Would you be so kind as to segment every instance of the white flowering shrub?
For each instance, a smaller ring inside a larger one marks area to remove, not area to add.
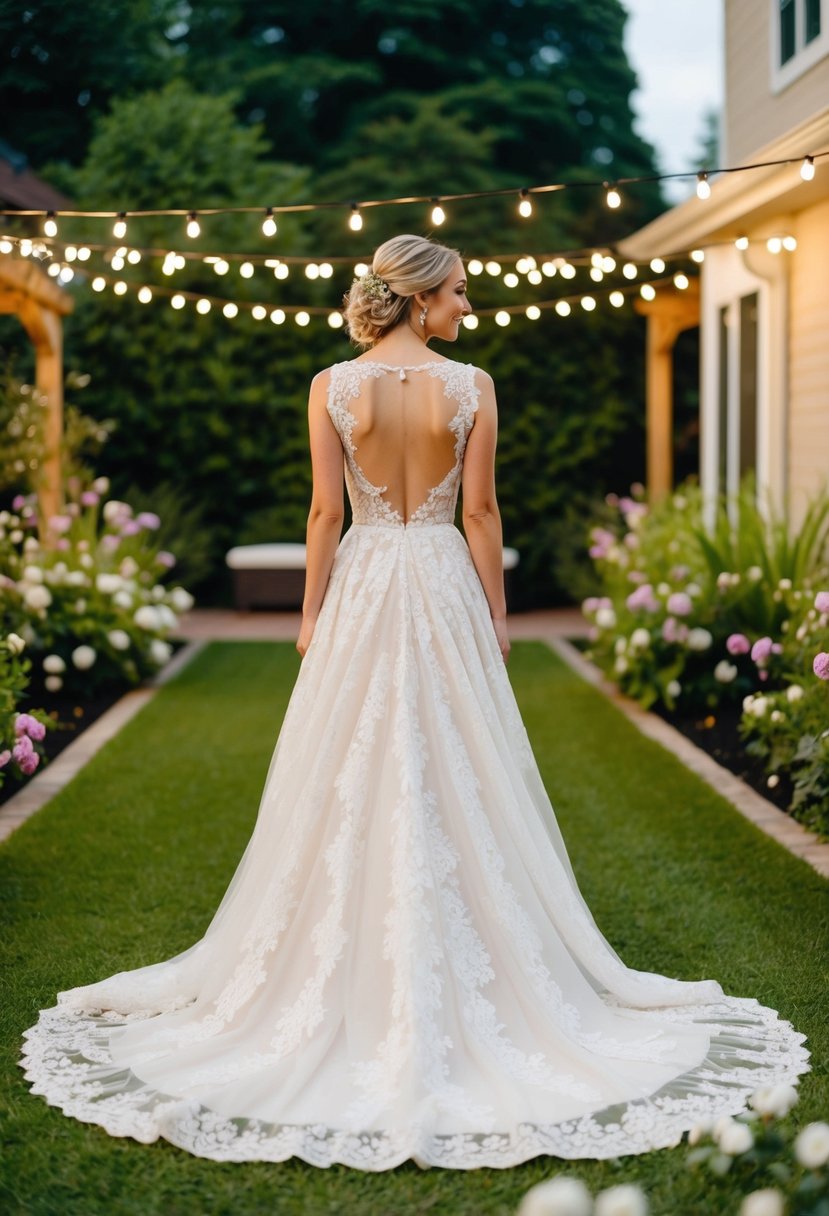
[[[85,488],[77,477],[68,481],[69,496],[63,514],[38,522],[35,495],[17,495],[9,510],[0,511],[0,631],[16,633],[25,641],[33,672],[49,691],[67,690],[87,694],[114,683],[138,683],[169,659],[172,650],[166,638],[177,625],[179,615],[191,609],[194,598],[181,586],[166,587],[161,581],[176,562],[173,554],[159,550],[153,536],[161,520],[151,512],[134,513],[129,504],[106,498],[110,482],[101,476]]]
[[[740,1181],[744,1190],[750,1187],[738,1210],[740,1216],[825,1216],[829,1209],[829,1123],[812,1122],[796,1133],[776,1122],[787,1117],[798,1101],[797,1089],[790,1085],[780,1084],[756,1090],[749,1101],[751,1111],[736,1118],[726,1116],[711,1124],[700,1124],[691,1131],[688,1140],[691,1149],[686,1160],[690,1169],[707,1169],[715,1179],[727,1175]]]

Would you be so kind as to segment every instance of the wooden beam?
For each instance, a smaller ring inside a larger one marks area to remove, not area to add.
[[[18,291],[59,315],[67,315],[73,311],[74,305],[72,298],[49,277],[35,261],[0,254],[0,286]]]

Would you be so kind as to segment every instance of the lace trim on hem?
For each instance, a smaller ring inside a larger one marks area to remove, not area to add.
[[[731,998],[714,1004],[676,1012],[700,1025],[710,1016],[727,1016],[729,1024],[711,1024],[711,1047],[705,1061],[654,1094],[555,1124],[519,1122],[508,1130],[435,1134],[426,1125],[414,1123],[402,1130],[379,1131],[336,1128],[321,1124],[272,1124],[258,1119],[225,1117],[198,1102],[168,1095],[145,1085],[134,1073],[110,1060],[107,1039],[115,1024],[135,1020],[136,1015],[105,1014],[95,1018],[61,1006],[42,1011],[38,1024],[25,1032],[21,1064],[33,1091],[74,1118],[101,1126],[109,1134],[151,1143],[160,1137],[195,1155],[219,1161],[282,1161],[294,1156],[318,1167],[340,1164],[371,1171],[390,1169],[410,1158],[423,1165],[460,1169],[485,1167],[507,1168],[542,1154],[568,1159],[603,1159],[677,1146],[683,1133],[698,1122],[745,1111],[748,1097],[761,1085],[793,1082],[810,1068],[805,1038],[773,1010],[759,1005],[753,998]],[[690,1090],[680,1098],[669,1092],[683,1083]],[[735,1036],[752,1040],[735,1047]],[[107,1097],[107,1085],[118,1089]]]

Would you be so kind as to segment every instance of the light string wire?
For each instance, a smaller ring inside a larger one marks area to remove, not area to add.
[[[268,215],[338,210],[345,210],[352,213],[373,208],[417,204],[438,204],[479,199],[518,196],[523,200],[530,196],[576,189],[602,189],[611,194],[623,186],[696,178],[698,183],[722,175],[799,164],[804,177],[806,165],[814,169],[815,162],[829,156],[829,150],[742,165],[718,167],[706,170],[630,176],[618,178],[553,183],[444,194],[424,194],[381,199],[352,199],[347,202],[319,202],[270,205],[266,207],[247,205],[238,206],[97,210],[64,209],[0,209],[0,215],[7,216],[53,218],[97,218],[118,219],[160,217],[199,217],[238,214],[263,214]]]

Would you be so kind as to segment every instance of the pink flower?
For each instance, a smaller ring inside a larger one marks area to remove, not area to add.
[[[120,545],[120,537],[113,534],[108,533],[101,538],[101,546],[105,551],[112,552]]]
[[[612,546],[615,542],[615,535],[606,529],[599,527],[594,527],[590,533],[590,538],[593,542],[589,549],[589,555],[595,559],[601,559],[605,557]]]
[[[822,591],[817,593],[815,599],[814,606],[819,613],[829,613],[829,591]]]
[[[26,496],[19,494],[12,499],[12,507],[14,511],[20,511],[26,504]]]
[[[12,750],[12,754],[13,758],[18,764],[22,764],[23,760],[34,754],[34,746],[30,738],[26,734],[19,737]]]
[[[618,495],[610,491],[605,497],[605,501],[607,505],[612,506],[617,506],[619,502]]]
[[[766,636],[759,639],[755,642],[751,649],[751,658],[758,666],[765,665],[771,655],[781,653],[783,646],[779,643],[773,643],[772,639]]]
[[[0,752],[0,768],[4,767],[8,764],[12,757],[12,753],[10,749],[5,749]]]
[[[145,511],[138,514],[136,518],[137,523],[143,527],[149,529],[157,529],[160,525],[160,518],[156,513]]]
[[[626,605],[630,611],[636,611],[640,609],[649,612],[653,612],[657,610],[659,605],[654,595],[652,586],[648,583],[643,583],[627,596],[626,601]]]
[[[63,515],[54,515],[49,518],[48,524],[50,529],[55,532],[60,533],[66,532],[71,526],[72,520],[71,515],[65,514]]]
[[[735,656],[748,653],[751,649],[751,645],[748,638],[744,635],[740,633],[733,633],[728,638],[726,642],[726,649],[730,655]]]
[[[582,603],[582,609],[585,614],[589,614],[595,612],[599,605],[599,601],[597,597],[589,597]]]
[[[156,563],[167,568],[172,568],[176,563],[176,559],[174,555],[167,551],[160,551],[156,556]]]
[[[690,596],[683,592],[675,592],[668,597],[667,605],[667,609],[669,613],[679,616],[686,616],[691,613],[693,606]]]
[[[31,738],[38,741],[43,739],[47,730],[41,721],[26,713],[19,713],[16,718],[15,723],[15,732],[18,736],[26,734]]]
[[[85,506],[92,506],[97,505],[100,501],[100,496],[93,490],[88,490],[81,493],[80,500],[81,504]]]
[[[688,565],[675,565],[670,572],[670,577],[677,581],[687,578],[690,571]]]
[[[141,525],[137,519],[126,519],[121,526],[121,532],[123,536],[129,536],[134,535],[141,531]]]
[[[55,548],[58,550],[64,551],[71,548],[71,543],[69,539],[65,537],[62,537],[55,541]]]
[[[627,573],[627,580],[635,584],[641,584],[646,581],[646,574],[642,571],[632,570]]]
[[[683,623],[678,623],[674,617],[667,617],[663,623],[661,633],[664,640],[669,643],[684,643],[688,636],[688,627]]]
[[[815,675],[820,679],[825,680],[829,680],[829,653],[825,652],[821,652],[814,657],[813,666],[813,670]]]
[[[37,768],[40,762],[40,756],[35,752],[31,753],[18,762],[22,772],[26,775],[31,775]]]

